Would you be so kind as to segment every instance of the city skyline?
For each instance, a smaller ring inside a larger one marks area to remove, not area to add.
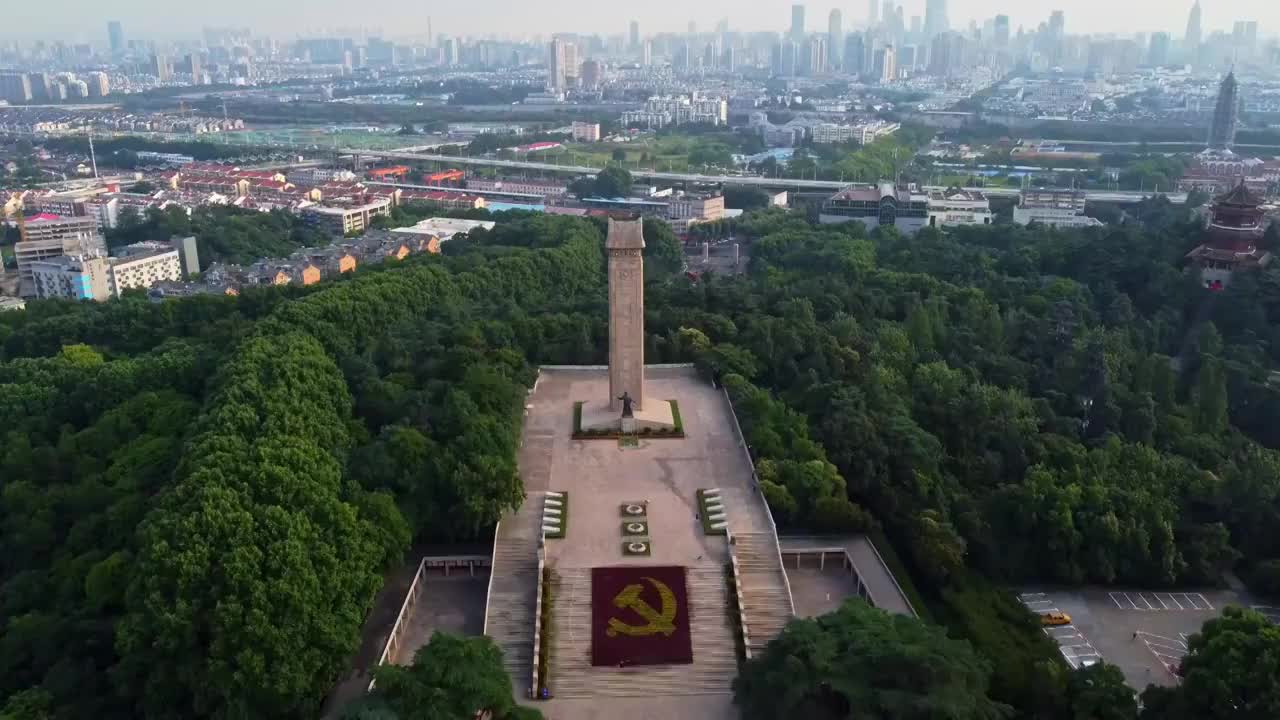
[[[52,0],[38,16],[0,31],[0,41],[58,40],[108,46],[107,22],[120,21],[126,37],[170,40],[199,38],[203,26],[246,25],[259,34],[285,39],[328,34],[350,34],[361,31],[370,36],[425,38],[431,30],[436,35],[490,36],[533,39],[557,32],[613,34],[627,34],[630,21],[639,22],[641,35],[686,32],[690,22],[708,30],[726,18],[731,30],[789,32],[793,2],[781,2],[744,6],[725,0],[707,0],[694,6],[659,1],[622,9],[597,4],[561,14],[545,7],[518,4],[503,0],[477,0],[464,6],[425,7],[408,3],[397,9],[395,22],[363,23],[351,15],[349,5],[331,0],[319,0],[311,5],[304,24],[290,6],[265,6],[240,0],[231,0],[214,8],[191,7],[179,24],[156,0],[126,0],[111,5],[109,11],[90,14],[66,0]],[[952,0],[946,3],[946,16],[952,29],[965,29],[971,21],[981,24],[997,15],[1009,15],[1011,30],[1033,30],[1055,10],[1065,11],[1067,33],[1105,33],[1122,34],[1166,32],[1181,38],[1192,3],[1171,4],[1154,0],[1136,0],[1122,21],[1105,0],[1086,0],[1069,4],[1054,0],[1011,3],[1006,0]],[[1235,20],[1257,21],[1264,36],[1273,36],[1280,28],[1280,5],[1268,0],[1240,0],[1230,6],[1202,6],[1202,32],[1230,32]],[[835,8],[843,13],[845,30],[856,30],[867,25],[868,9],[864,3],[828,3],[803,3],[806,33],[825,32],[828,13]],[[926,0],[900,3],[905,18],[926,17]]]

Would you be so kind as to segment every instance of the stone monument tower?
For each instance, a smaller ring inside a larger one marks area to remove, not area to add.
[[[643,410],[644,396],[644,345],[643,250],[645,246],[642,220],[618,221],[609,219],[607,236],[609,303],[609,365],[610,409],[619,412],[622,408],[621,396],[625,393],[629,395],[635,410]]]

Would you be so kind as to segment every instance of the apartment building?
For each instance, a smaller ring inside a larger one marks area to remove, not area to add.
[[[691,225],[722,219],[725,215],[724,195],[696,194],[681,193],[670,198],[667,207],[667,220],[676,234],[685,234]]]
[[[303,218],[314,225],[338,235],[350,235],[363,233],[371,224],[374,217],[390,215],[392,203],[391,198],[373,198],[365,202],[348,206],[330,206],[314,205],[302,209]]]
[[[32,267],[33,263],[60,256],[106,256],[105,241],[99,233],[97,219],[92,217],[76,217],[66,218],[49,214],[41,214],[24,221],[23,239],[13,245],[19,278],[19,294],[24,297],[36,296]]]
[[[106,300],[111,296],[110,265],[106,257],[90,255],[61,255],[33,261],[29,266],[32,280],[33,296],[41,298],[61,298],[79,300]]]
[[[109,281],[111,294],[117,298],[126,290],[136,288],[150,288],[161,282],[181,280],[184,275],[179,251],[169,244],[154,242],[143,242],[121,248],[122,256],[109,258]]]

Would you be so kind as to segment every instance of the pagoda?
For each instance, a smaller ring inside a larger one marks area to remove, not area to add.
[[[1199,268],[1200,278],[1207,290],[1222,290],[1229,282],[1233,272],[1263,267],[1271,261],[1271,254],[1259,248],[1258,244],[1265,230],[1265,215],[1261,198],[1248,188],[1243,179],[1233,189],[1215,199],[1210,209],[1209,221],[1204,242],[1184,256]]]

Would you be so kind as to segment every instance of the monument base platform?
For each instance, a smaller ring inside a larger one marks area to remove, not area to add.
[[[678,429],[671,401],[646,398],[641,409],[634,410],[632,418],[624,419],[620,417],[620,411],[612,408],[607,401],[589,401],[581,403],[581,426],[575,429],[576,434],[586,436],[596,435],[605,437],[624,434],[652,434],[678,436],[682,428]]]

